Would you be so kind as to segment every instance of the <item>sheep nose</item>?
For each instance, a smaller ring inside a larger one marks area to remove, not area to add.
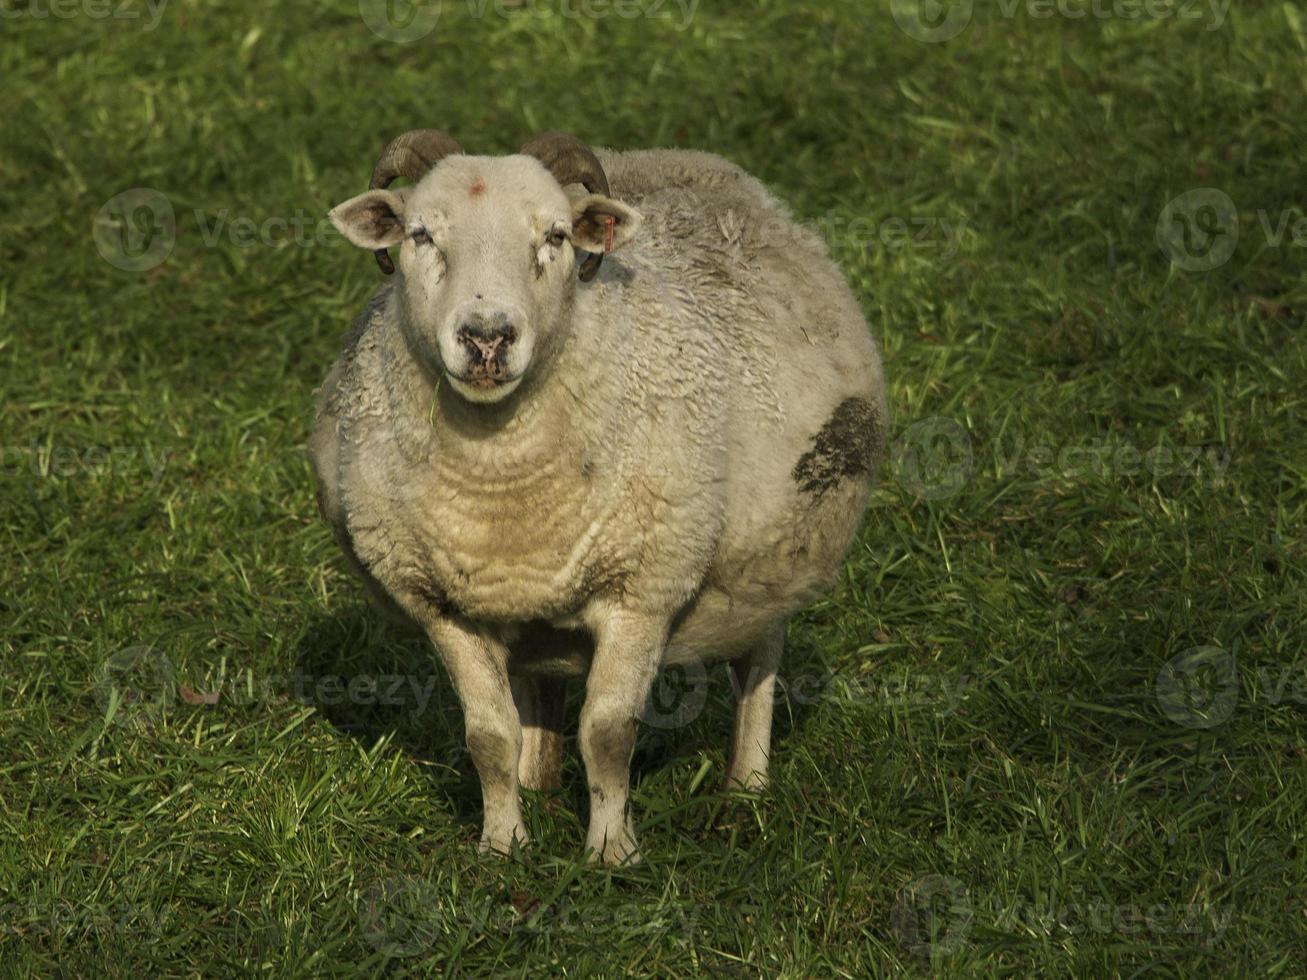
[[[489,364],[504,354],[517,338],[517,332],[513,324],[498,320],[492,323],[481,317],[473,317],[464,322],[457,332],[457,338],[473,359],[482,363]]]

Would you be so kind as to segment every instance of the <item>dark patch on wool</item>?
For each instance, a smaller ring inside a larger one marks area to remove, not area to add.
[[[875,406],[865,398],[848,398],[841,402],[814,438],[812,448],[801,456],[793,469],[792,476],[801,491],[819,498],[843,480],[869,473],[881,444],[881,422]]]

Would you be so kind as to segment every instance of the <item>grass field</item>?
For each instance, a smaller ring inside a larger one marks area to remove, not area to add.
[[[374,0],[273,5],[241,0],[0,0],[5,108],[0,115],[0,520],[0,970],[19,975],[672,975],[1301,976],[1307,968],[1306,507],[1307,9],[1293,3],[982,2],[915,19],[909,5],[771,0],[684,4],[654,0],[450,0],[389,21]],[[560,798],[527,800],[533,844],[513,862],[476,856],[480,802],[451,689],[421,643],[378,626],[316,513],[304,446],[312,401],[346,325],[379,279],[373,262],[320,223],[328,207],[360,191],[385,140],[420,125],[450,129],[471,152],[511,152],[530,132],[559,127],[600,146],[693,146],[725,154],[761,177],[827,236],[884,349],[896,443],[839,586],[791,628],[769,794],[757,801],[714,795],[730,724],[728,675],[718,669],[687,725],[644,728],[635,759],[644,866],[609,872],[579,863],[586,793],[571,739]]]

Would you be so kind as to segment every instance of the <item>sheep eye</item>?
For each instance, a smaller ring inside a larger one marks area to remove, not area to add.
[[[424,228],[417,228],[412,232],[411,237],[415,244],[420,245],[431,245],[433,241],[428,231]]]
[[[555,229],[549,233],[547,240],[548,244],[556,248],[561,247],[563,243],[567,240],[567,236],[566,232],[560,229]]]

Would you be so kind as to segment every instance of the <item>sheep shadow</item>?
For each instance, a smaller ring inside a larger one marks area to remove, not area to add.
[[[479,783],[465,743],[461,707],[447,675],[421,631],[384,620],[363,600],[311,621],[297,643],[292,684],[296,699],[315,708],[323,719],[368,751],[384,737],[422,767],[435,793],[445,800],[460,823],[479,828],[482,804]],[[639,729],[632,765],[632,785],[680,760],[708,753],[724,761],[729,750],[735,695],[728,664],[718,662],[698,671],[672,668],[662,674]],[[562,797],[576,814],[584,815],[589,804],[576,736],[585,683],[580,678],[568,683]],[[812,701],[794,697],[783,683],[778,688],[773,727],[773,745],[780,746],[801,731]],[[814,649],[792,640],[787,646],[782,676],[812,673],[821,660]],[[717,772],[700,792],[711,792],[721,779]]]
[[[460,706],[448,678],[421,632],[385,620],[363,600],[310,621],[297,643],[292,681],[294,698],[312,707],[339,732],[357,741],[364,750],[371,750],[381,738],[390,740],[403,754],[419,764],[438,796],[444,798],[460,822],[478,823],[482,798],[464,742]]]

